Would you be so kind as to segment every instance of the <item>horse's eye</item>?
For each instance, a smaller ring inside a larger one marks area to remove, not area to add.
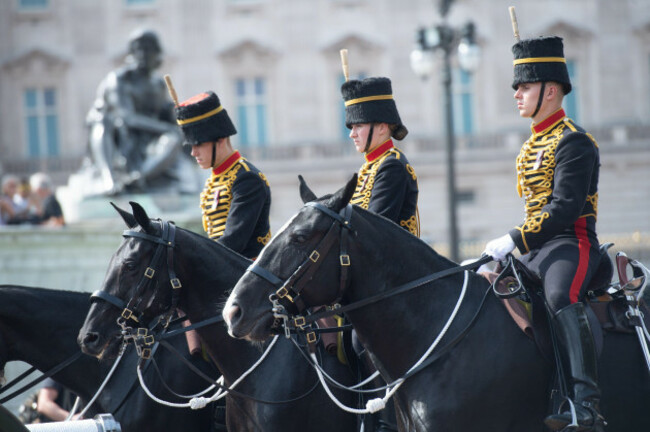
[[[131,271],[135,270],[136,266],[135,262],[131,260],[128,260],[123,263],[123,266],[126,270]]]
[[[303,243],[307,241],[309,237],[307,232],[302,231],[298,231],[290,234],[290,241],[294,243]]]

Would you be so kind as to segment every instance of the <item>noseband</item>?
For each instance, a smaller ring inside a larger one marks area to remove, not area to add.
[[[139,325],[144,312],[139,309],[143,302],[144,293],[149,284],[152,283],[157,269],[165,251],[169,278],[173,290],[171,304],[166,313],[161,319],[166,327],[178,303],[180,296],[179,289],[183,286],[176,276],[173,263],[176,228],[174,224],[167,221],[158,220],[161,225],[161,236],[151,235],[141,231],[131,230],[125,230],[122,235],[126,238],[138,238],[155,243],[157,246],[151,261],[145,270],[130,300],[126,303],[121,299],[102,290],[98,290],[91,295],[91,301],[103,300],[122,310],[117,322],[122,329],[124,334],[143,340],[145,345],[152,345],[154,341],[153,335],[148,334],[148,329],[144,327],[138,328],[135,335],[131,334],[132,328],[127,326],[127,321],[132,321]]]
[[[276,321],[273,325],[274,330],[280,326],[280,318],[283,322],[285,334],[289,335],[290,330],[288,310],[296,311],[300,316],[308,309],[301,296],[302,290],[306,287],[338,238],[339,243],[340,281],[336,300],[332,303],[338,303],[349,282],[350,257],[348,253],[349,234],[352,230],[350,223],[353,207],[349,204],[338,213],[331,210],[322,204],[315,202],[310,202],[305,205],[315,208],[333,219],[332,225],[316,247],[297,268],[289,278],[284,281],[271,272],[264,268],[256,261],[245,271],[254,273],[278,289],[268,297],[273,305],[273,310]],[[302,330],[305,325],[304,317],[298,316],[294,321],[293,325]],[[308,343],[310,338],[315,338],[315,333],[308,333]]]

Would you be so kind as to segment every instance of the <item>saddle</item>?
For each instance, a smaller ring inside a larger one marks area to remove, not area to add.
[[[513,258],[505,268],[497,268],[497,272],[480,272],[492,285],[493,289],[516,324],[528,337],[534,340],[544,358],[550,362],[553,358],[553,352],[550,331],[549,315],[544,302],[543,284],[539,276],[531,271],[519,261]],[[631,281],[627,276],[630,261],[624,253],[619,253],[616,260],[619,284],[612,284],[614,266],[606,251],[614,244],[608,243],[600,246],[601,257],[597,270],[581,300],[585,305],[594,336],[598,353],[602,350],[603,332],[634,333],[636,324],[628,313],[628,300],[624,290],[638,289],[643,285],[641,276],[634,271]],[[650,316],[644,303],[640,305],[646,312],[645,317]]]

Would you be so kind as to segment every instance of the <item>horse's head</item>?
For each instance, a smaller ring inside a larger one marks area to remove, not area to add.
[[[173,274],[173,265],[168,266],[174,245],[175,227],[170,223],[158,220],[151,220],[139,204],[131,202],[133,215],[113,205],[129,228],[123,232],[124,240],[111,258],[102,289],[92,295],[93,302],[78,337],[78,342],[85,353],[99,357],[114,357],[117,353],[124,335],[139,328],[147,328],[154,318],[168,312],[172,307],[172,288],[175,283],[180,284]]]
[[[223,315],[232,336],[254,340],[264,340],[271,335],[276,325],[273,309],[281,308],[290,313],[302,313],[305,308],[333,303],[342,295],[339,275],[349,263],[349,258],[341,245],[347,244],[347,237],[354,235],[349,224],[352,209],[348,204],[354,192],[357,179],[355,174],[346,186],[334,194],[317,199],[301,178],[301,196],[306,205],[284,225],[265,247],[257,260],[236,284],[223,310]],[[313,276],[318,268],[318,277]]]

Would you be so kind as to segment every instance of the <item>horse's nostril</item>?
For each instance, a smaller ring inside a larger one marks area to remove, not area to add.
[[[224,318],[229,325],[231,325],[241,317],[242,313],[242,312],[239,306],[235,304],[232,304],[228,309],[224,311]]]
[[[93,333],[89,332],[84,336],[83,341],[82,340],[83,345],[87,345],[87,346],[91,345],[98,340],[98,336],[97,333]]]

